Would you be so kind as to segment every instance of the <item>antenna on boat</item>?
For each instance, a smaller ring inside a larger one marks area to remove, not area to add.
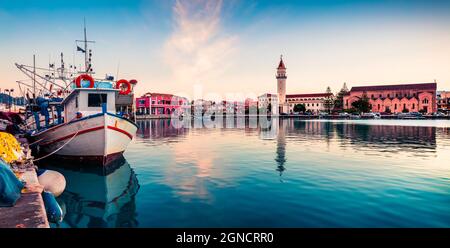
[[[87,51],[87,36],[86,25],[86,21],[84,17],[84,49],[85,53],[84,51],[85,57],[85,69],[87,73],[88,69]]]
[[[90,43],[95,43],[95,41],[91,41],[87,40],[86,22],[84,17],[84,40],[76,40],[76,42],[80,42],[84,43],[84,49],[80,47],[77,44],[77,51],[80,51],[84,53],[85,57],[85,73],[92,73],[92,69],[91,68],[92,66],[91,61],[91,57],[92,55],[91,50],[88,50],[88,48],[87,44]],[[88,53],[89,52],[89,55]]]

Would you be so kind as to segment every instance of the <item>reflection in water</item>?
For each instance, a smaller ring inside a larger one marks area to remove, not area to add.
[[[276,140],[276,170],[281,178],[286,168],[287,159],[286,150],[287,142],[303,143],[308,146],[325,143],[328,150],[334,144],[344,149],[351,149],[355,151],[365,152],[365,155],[374,156],[380,156],[379,152],[384,153],[404,153],[423,157],[432,156],[436,149],[436,136],[437,128],[432,126],[373,125],[363,123],[354,123],[319,121],[305,121],[293,119],[282,119],[274,118],[267,120],[252,120],[257,126],[253,127],[250,120],[237,118],[232,124],[225,118],[219,128],[212,128],[200,127],[191,121],[191,126],[180,128],[173,127],[170,120],[158,120],[138,121],[138,137],[145,142],[151,142],[168,141],[172,143],[177,143],[191,133],[202,134],[209,134],[215,130],[233,133],[237,130],[243,130],[246,136],[257,133],[261,140]],[[203,150],[204,145],[214,147],[214,142],[188,143],[181,142],[174,146],[175,163],[185,163],[197,161],[200,172],[205,176],[210,176],[204,172],[210,171],[213,166],[215,156],[213,152],[200,154],[192,151]],[[448,135],[448,128],[441,128],[439,132],[443,135]],[[241,123],[244,128],[232,128]],[[420,149],[420,156],[416,153]]]
[[[150,121],[137,121],[138,128],[137,135],[140,138],[147,139],[151,138],[155,139],[162,138],[167,138],[176,137],[180,135],[184,135],[186,133],[186,129],[182,128],[175,128],[171,123],[171,119],[158,119]]]
[[[281,176],[284,170],[285,171],[286,170],[284,166],[286,162],[286,140],[285,136],[286,128],[285,122],[276,120],[275,119],[274,123],[274,127],[278,125],[278,129],[277,140],[277,147],[276,152],[277,156],[276,156],[275,160],[277,163],[277,169],[275,169],[279,172],[280,178],[281,182],[282,180]]]
[[[266,139],[271,136],[276,136],[282,144],[286,142],[285,137],[287,136],[288,140],[308,142],[321,142],[325,141],[329,144],[332,140],[337,140],[342,147],[352,146],[352,149],[363,150],[367,148],[383,152],[417,152],[417,148],[426,153],[434,152],[436,148],[436,127],[409,126],[377,125],[351,124],[316,121],[300,121],[292,119],[288,119],[280,121],[280,128],[277,121],[273,121],[272,129],[261,129],[260,131],[265,134],[259,135]],[[442,129],[442,134],[448,133],[448,128]]]
[[[270,126],[263,123],[252,127],[246,119],[245,126],[233,128],[230,122],[211,128],[189,126],[182,129],[172,127],[169,120],[151,120],[138,122],[141,129],[135,141],[131,143],[126,155],[136,171],[142,184],[136,209],[139,214],[139,225],[146,227],[444,227],[450,226],[449,201],[449,178],[450,120],[445,127],[437,127],[434,122],[418,121],[334,121],[283,119],[269,119]]]
[[[136,227],[138,223],[136,216],[135,196],[140,188],[135,174],[126,160],[122,158],[109,165],[106,171],[98,167],[91,168],[75,166],[67,164],[62,168],[56,165],[57,161],[50,162],[47,168],[56,170],[63,174],[67,183],[64,193],[57,199],[65,214],[61,227]]]

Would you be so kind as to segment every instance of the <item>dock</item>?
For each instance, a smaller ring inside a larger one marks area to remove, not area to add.
[[[43,188],[39,183],[36,172],[33,168],[29,168],[22,171],[14,173],[18,174],[20,179],[26,182],[24,189],[22,191],[21,196],[13,207],[0,207],[0,228],[49,228],[49,222],[48,222],[43,199],[41,195]]]

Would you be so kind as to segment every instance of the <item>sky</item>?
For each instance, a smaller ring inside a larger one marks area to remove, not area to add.
[[[98,78],[108,73],[127,79],[137,79],[139,83],[135,91],[138,96],[146,92],[173,93],[193,97],[199,90],[205,98],[233,94],[256,95],[276,92],[276,67],[282,53],[287,69],[287,94],[324,92],[328,85],[336,93],[345,81],[349,87],[367,85],[438,82],[438,90],[450,90],[450,1],[410,1],[314,0],[279,1],[271,0],[141,0],[86,0],[70,1],[48,0],[0,0],[0,89],[17,87],[15,81],[27,78],[13,64],[32,64],[32,55],[36,54],[38,66],[47,67],[49,62],[59,62],[59,53],[64,52],[66,63],[80,65],[83,60],[82,54],[76,52],[75,40],[83,38],[83,19],[86,18],[88,39],[97,41],[93,46],[93,67]]]

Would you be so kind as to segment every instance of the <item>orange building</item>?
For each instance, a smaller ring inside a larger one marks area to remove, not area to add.
[[[416,112],[433,113],[437,112],[436,95],[437,83],[424,83],[420,84],[385,85],[373,86],[366,86],[352,87],[348,94],[344,98],[344,109],[348,109],[352,108],[352,103],[360,99],[365,94],[370,99],[369,101],[372,106],[372,112],[382,112],[401,113],[405,111],[410,112]]]

